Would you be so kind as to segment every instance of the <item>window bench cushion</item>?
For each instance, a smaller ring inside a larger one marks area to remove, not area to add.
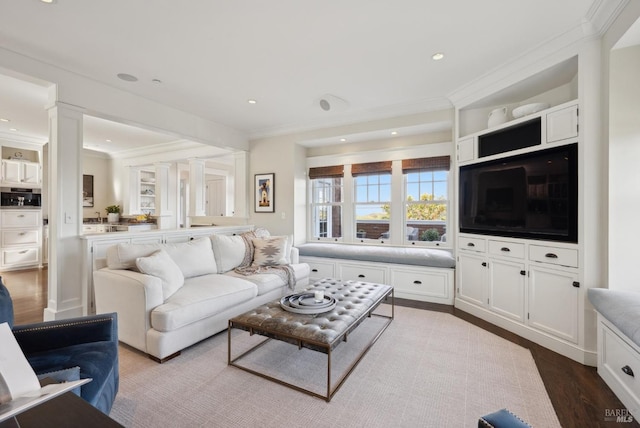
[[[298,246],[300,256],[346,259],[351,260],[389,263],[424,266],[442,268],[451,268],[455,267],[455,259],[451,250],[426,248],[404,247],[389,247],[323,243],[308,243]]]
[[[601,288],[592,288],[588,290],[588,296],[590,301],[596,310],[600,314],[616,327],[632,341],[640,347],[640,292],[613,290]]]

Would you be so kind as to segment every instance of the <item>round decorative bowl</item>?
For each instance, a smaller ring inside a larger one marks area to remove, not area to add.
[[[513,109],[512,114],[513,118],[518,118],[526,116],[546,109],[550,107],[549,103],[533,103],[527,104]]]

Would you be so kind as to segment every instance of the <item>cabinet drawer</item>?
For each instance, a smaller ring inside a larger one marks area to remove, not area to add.
[[[547,246],[531,245],[529,249],[530,251],[529,260],[534,261],[541,262],[571,267],[578,267],[578,253],[577,249],[572,249],[552,247]]]
[[[393,285],[396,293],[404,293],[413,295],[435,297],[441,299],[448,299],[451,297],[449,293],[449,286],[446,274],[427,273],[418,271],[391,269],[391,282]]]
[[[515,258],[524,259],[525,255],[525,247],[523,243],[517,243],[511,242],[489,240],[489,253],[493,255],[511,257]]]
[[[461,249],[479,252],[486,252],[486,240],[480,238],[464,237],[460,237],[458,241],[459,241],[459,248]]]
[[[347,264],[339,264],[339,279],[346,280],[352,280],[376,283],[386,284],[386,269],[368,266],[353,265]]]
[[[1,247],[15,246],[34,245],[38,245],[40,241],[39,234],[38,230],[3,230],[1,236]]]
[[[335,278],[335,264],[328,262],[320,262],[302,258],[301,257],[300,261],[309,264],[310,268],[310,278],[314,279],[329,278]]]
[[[2,267],[8,267],[26,265],[37,264],[39,260],[39,248],[35,248],[15,249],[6,249],[2,250]]]
[[[5,210],[0,212],[2,228],[14,228],[37,227],[41,227],[40,212],[38,211],[11,211]]]
[[[640,380],[634,376],[640,377],[640,355],[627,344],[615,333],[606,326],[600,323],[602,337],[602,366],[616,381],[624,386],[627,392],[631,394],[633,399],[636,403],[640,401]],[[628,371],[630,368],[635,376],[626,374],[623,368]]]

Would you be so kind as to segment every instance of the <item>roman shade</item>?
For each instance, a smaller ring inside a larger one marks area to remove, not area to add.
[[[403,173],[419,170],[424,171],[442,171],[444,170],[449,171],[450,167],[450,156],[446,156],[430,157],[425,158],[409,159],[402,160],[402,169]]]
[[[326,178],[340,178],[344,176],[344,165],[335,165],[337,166],[315,167],[309,169],[309,173],[308,175],[309,179]]]
[[[351,168],[351,173],[354,177],[363,175],[374,174],[382,174],[386,173],[391,174],[392,170],[392,161],[383,161],[381,162],[373,162],[367,163],[353,164]]]

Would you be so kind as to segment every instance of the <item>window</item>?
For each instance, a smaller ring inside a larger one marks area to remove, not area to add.
[[[405,245],[441,245],[445,242],[449,218],[449,168],[450,156],[435,157],[353,164],[344,166],[309,168],[310,199],[309,238],[316,240],[339,240],[347,243],[366,242],[378,244]]]
[[[443,157],[403,160],[403,171],[405,187],[405,228],[407,240],[412,241],[441,242],[446,240],[447,221],[449,204],[448,197],[448,173],[450,161],[448,155]]]
[[[354,190],[354,201],[355,237],[361,239],[388,239],[391,219],[392,185],[392,163],[388,161],[352,165],[351,173],[354,178],[353,184]]]
[[[312,237],[317,239],[326,238],[338,238],[342,237],[343,174],[343,166],[333,167],[311,168],[309,174],[311,181],[311,211]]]

